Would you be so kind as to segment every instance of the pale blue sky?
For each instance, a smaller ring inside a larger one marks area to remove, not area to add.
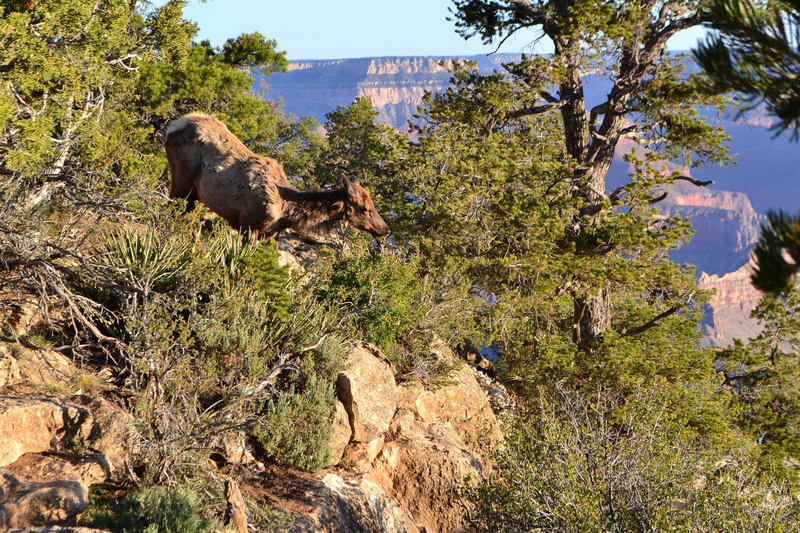
[[[286,50],[289,59],[318,59],[387,56],[430,55],[472,55],[491,52],[493,48],[482,44],[477,37],[466,41],[455,33],[453,23],[446,20],[451,0],[210,0],[204,3],[199,0],[190,0],[185,15],[200,25],[199,39],[209,39],[213,45],[220,45],[228,38],[244,33],[257,31],[278,41],[279,49]],[[545,47],[530,48],[537,35],[531,33],[508,41],[500,51],[509,53],[550,51]],[[685,50],[693,46],[703,30],[693,29],[675,36],[669,44],[672,50]]]

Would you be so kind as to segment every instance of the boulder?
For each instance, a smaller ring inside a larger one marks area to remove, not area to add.
[[[337,401],[335,407],[330,436],[328,440],[328,447],[330,451],[330,457],[327,466],[337,465],[342,458],[344,451],[352,436],[353,431],[350,425],[348,414],[343,404]]]
[[[23,383],[34,385],[47,385],[55,383],[67,383],[76,375],[78,371],[69,358],[58,352],[50,350],[40,350],[28,348],[18,344],[6,343],[0,343],[0,388],[7,387]]]
[[[91,430],[91,416],[89,410],[57,397],[33,395],[0,395],[0,444],[0,467],[11,464],[24,454],[58,449],[61,443],[85,439]]]
[[[286,525],[281,531],[327,533],[355,533],[372,532],[395,533],[420,533],[410,515],[388,495],[385,489],[367,474],[342,471],[314,474],[270,464],[265,472],[252,476],[241,484],[242,492],[249,497],[288,513],[294,517],[293,523]]]
[[[388,429],[396,408],[397,387],[392,366],[381,354],[377,348],[367,343],[356,343],[351,348],[347,356],[347,369],[340,373],[337,380],[337,394],[347,413],[352,431],[352,440],[359,442],[370,442]]]
[[[73,525],[77,515],[84,511],[88,503],[88,488],[79,481],[71,480],[63,480],[40,483],[22,482],[11,473],[0,472],[0,521],[0,530],[19,528],[21,529],[54,525]]]
[[[464,526],[465,502],[459,493],[467,480],[478,481],[486,475],[486,468],[480,456],[465,446],[459,435],[450,424],[427,424],[416,422],[395,440],[385,443],[369,469],[370,474],[413,518],[417,527],[426,532],[433,533],[447,531]]]
[[[417,419],[425,423],[438,424],[450,423],[466,445],[477,450],[492,446],[501,438],[500,425],[493,411],[486,393],[479,383],[474,370],[466,365],[461,365],[449,379],[447,385],[431,390],[418,383],[401,385],[398,397],[398,406],[414,414]]]
[[[88,504],[88,486],[105,481],[110,478],[110,468],[104,454],[29,453],[24,455],[12,464],[0,470],[0,531],[4,528],[27,528],[58,525],[70,525],[75,523],[77,516],[85,510]]]
[[[341,476],[330,472],[323,477],[314,497],[315,507],[312,512],[298,519],[290,530],[295,531],[311,531],[323,533],[361,533],[367,531],[379,531],[385,533],[419,533],[420,529],[415,524],[411,516],[387,494],[383,487],[368,476],[352,475]]]

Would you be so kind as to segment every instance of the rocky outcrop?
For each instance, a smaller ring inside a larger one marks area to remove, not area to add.
[[[702,289],[709,289],[715,291],[709,302],[707,312],[702,324],[708,344],[716,346],[726,346],[730,344],[737,338],[746,340],[756,336],[761,331],[761,327],[756,320],[750,318],[750,313],[758,304],[762,296],[761,292],[754,288],[750,280],[753,265],[749,263],[734,271],[721,276],[702,273],[698,281],[698,286]]]
[[[45,394],[34,389],[19,387],[4,389],[0,396],[0,506],[0,530],[74,524],[77,516],[84,511],[88,503],[88,493],[90,485],[110,479],[113,471],[121,466],[129,453],[132,433],[129,415],[106,400],[81,396],[70,397],[54,394]],[[76,454],[73,450],[87,450]]]
[[[358,532],[415,533],[420,531],[416,526],[413,519],[381,486],[366,475],[342,470],[313,474],[269,464],[265,470],[250,476],[242,486],[243,493],[247,496],[290,514],[294,521],[283,530],[299,532],[341,533]]]
[[[374,346],[364,343],[358,343],[349,351],[347,369],[340,374],[337,380],[337,394],[347,413],[352,431],[352,440],[359,442],[367,442],[371,441],[386,431],[395,412],[397,391],[393,370],[391,365]]]
[[[374,346],[356,342],[349,351],[347,369],[340,374],[338,391],[341,407],[347,415],[347,426],[340,422],[331,437],[333,457],[341,456],[341,460],[323,473],[314,475],[271,466],[265,474],[252,476],[244,486],[244,491],[296,516],[295,530],[342,532],[380,531],[389,532],[450,531],[463,526],[465,503],[459,492],[467,480],[478,481],[488,473],[487,451],[501,440],[500,426],[475,370],[464,364],[448,377],[446,386],[430,389],[419,383],[396,383],[391,366]],[[457,360],[447,346],[439,343],[431,351],[453,363]],[[339,449],[345,440],[349,442],[341,455]]]
[[[44,349],[40,350],[25,347],[19,344],[5,343],[0,342],[0,388],[11,386],[23,383],[33,385],[48,385],[67,382],[77,374],[77,370],[70,360],[59,352]]]
[[[32,453],[58,449],[67,443],[76,439],[83,440],[87,438],[91,429],[88,410],[72,403],[58,398],[38,395],[0,395],[0,440],[3,444],[0,448],[0,468],[14,462],[26,453]]]
[[[671,188],[668,198],[661,207],[662,213],[668,216],[678,214],[691,220],[696,233],[690,242],[671,254],[672,259],[682,263],[691,263],[697,266],[699,288],[715,291],[707,305],[702,325],[705,336],[704,345],[726,346],[736,338],[747,339],[758,334],[760,328],[750,315],[762,296],[750,283],[751,265],[748,261],[750,250],[758,240],[760,224],[764,222],[764,217],[756,213],[746,195],[728,191],[720,191],[683,184],[679,184]]]

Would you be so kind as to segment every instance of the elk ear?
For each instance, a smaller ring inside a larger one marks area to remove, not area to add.
[[[359,182],[356,178],[346,177],[346,176],[342,178],[345,190],[349,196],[354,198],[358,196],[361,192],[363,190]]]

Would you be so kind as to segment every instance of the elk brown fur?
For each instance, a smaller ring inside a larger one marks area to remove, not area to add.
[[[170,198],[186,198],[188,210],[193,209],[196,201],[200,201],[242,233],[252,233],[258,238],[269,238],[288,228],[303,234],[326,234],[342,220],[377,237],[385,237],[390,230],[377,211],[369,193],[354,178],[342,177],[343,188],[311,192],[300,191],[290,183],[281,164],[274,159],[254,153],[237,138],[222,122],[212,115],[193,113],[173,121],[167,129],[165,147],[172,177]]]

